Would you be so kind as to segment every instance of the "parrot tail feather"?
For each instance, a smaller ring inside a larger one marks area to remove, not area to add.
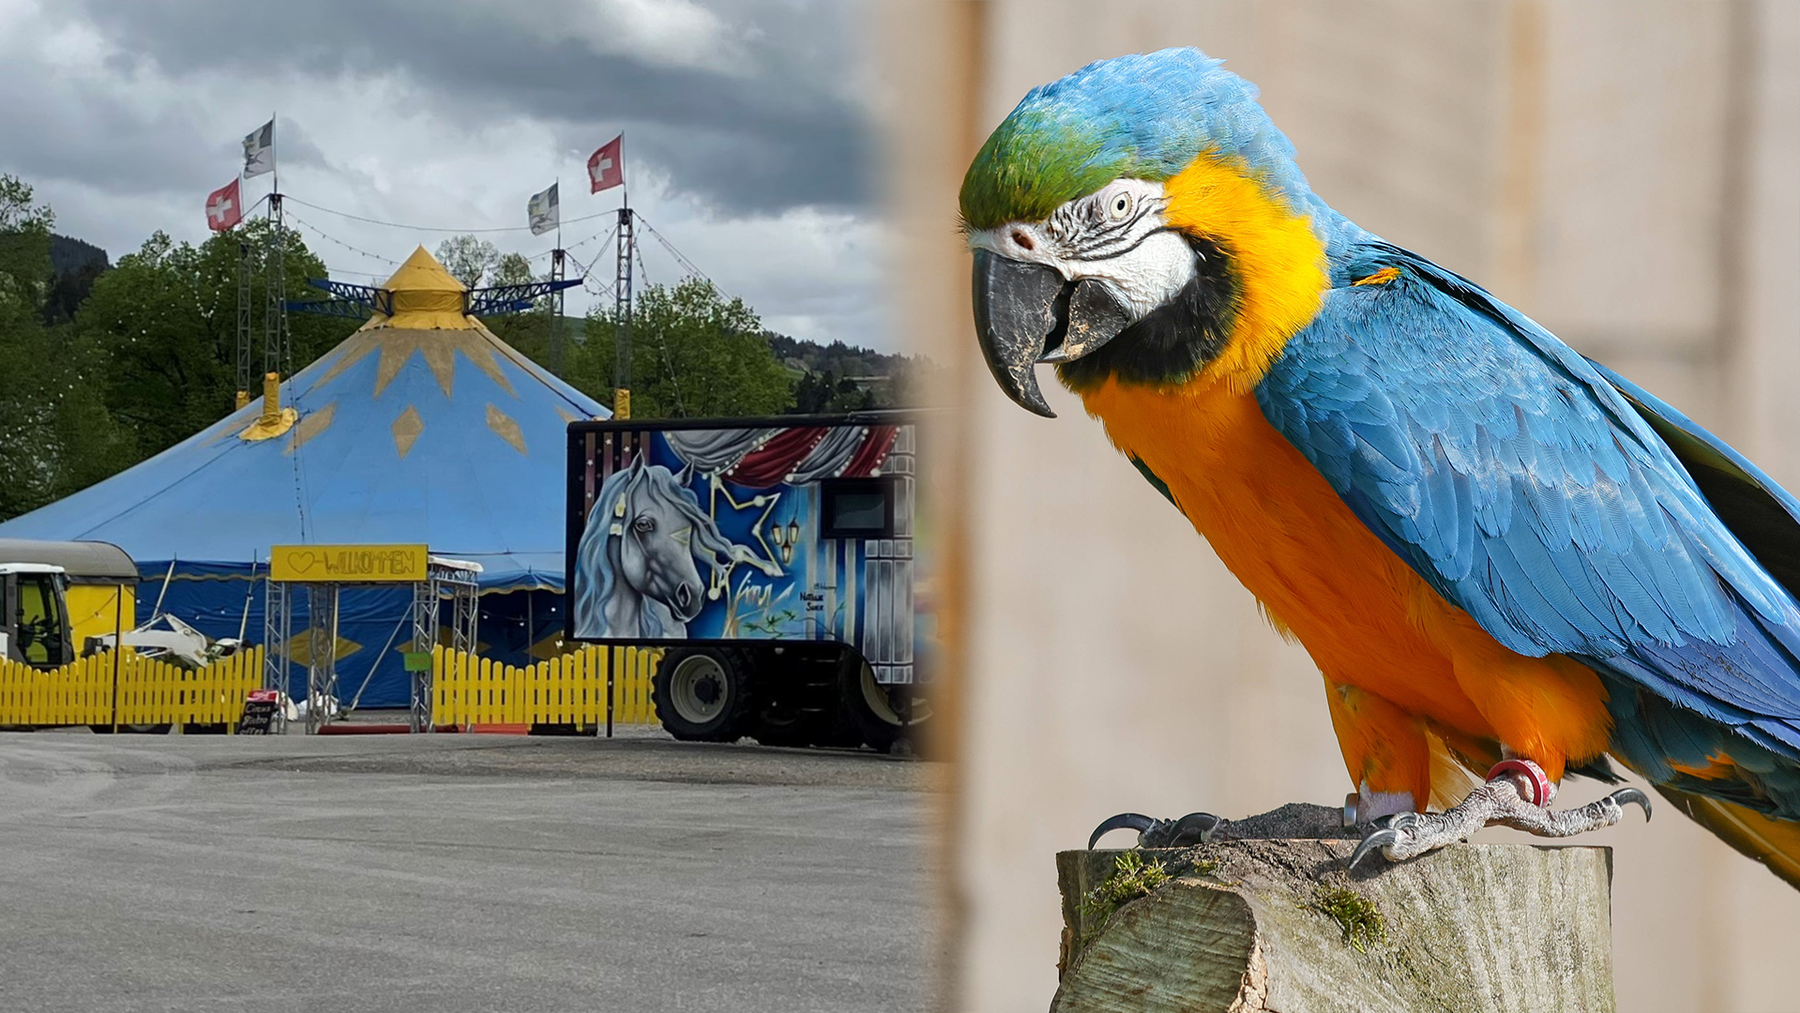
[[[1656,790],[1685,813],[1743,854],[1764,864],[1779,877],[1796,888],[1800,888],[1800,823],[1773,819],[1748,808],[1729,802],[1659,785]]]

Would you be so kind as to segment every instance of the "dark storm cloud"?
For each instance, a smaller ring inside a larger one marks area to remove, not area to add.
[[[76,179],[100,188],[147,192],[192,189],[195,179],[228,178],[218,168],[229,163],[230,147],[216,137],[202,136],[194,124],[166,109],[145,114],[106,89],[84,82],[65,89],[32,89],[29,78],[40,71],[33,67],[0,65],[0,93],[29,97],[23,100],[0,102],[0,167],[32,177],[46,176]],[[130,143],[154,138],[156,143]]]
[[[721,24],[716,55],[666,52],[682,40],[645,40],[632,31],[608,32],[662,16],[658,6],[689,7],[634,0],[606,5],[555,0],[484,4],[413,0],[318,0],[305,4],[244,4],[227,0],[83,0],[62,9],[115,46],[113,73],[173,79],[284,75],[325,80],[399,77],[431,112],[473,123],[510,117],[549,122],[573,152],[597,144],[622,127],[628,133],[628,159],[651,163],[678,188],[698,195],[725,213],[756,213],[806,205],[859,210],[869,199],[866,165],[869,144],[847,42],[853,10],[847,4],[723,4],[705,9]],[[315,147],[330,152],[330,123],[308,122]],[[216,165],[216,151],[196,160]]]

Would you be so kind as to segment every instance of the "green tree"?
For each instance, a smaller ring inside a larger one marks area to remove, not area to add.
[[[19,304],[35,308],[41,307],[52,276],[50,253],[50,231],[54,221],[53,211],[46,205],[33,205],[34,190],[28,183],[11,175],[0,173],[0,298],[9,298]]]
[[[95,281],[92,291],[76,314],[76,332],[98,344],[106,356],[106,398],[115,417],[135,430],[142,454],[154,454],[216,421],[235,408],[238,280],[240,257],[247,253],[252,264],[251,313],[257,344],[252,350],[252,398],[259,393],[263,363],[264,265],[274,228],[259,218],[229,232],[216,234],[200,245],[176,243],[160,231]],[[289,318],[291,353],[277,370],[289,376],[344,338],[349,328],[342,319],[292,313]],[[323,264],[291,230],[285,238],[285,297],[299,299],[317,295],[305,279],[327,275]]]
[[[489,284],[494,286],[530,284],[537,279],[533,273],[530,259],[519,253],[508,253],[498,256]]]
[[[793,401],[794,375],[772,355],[756,312],[739,298],[726,299],[710,281],[690,277],[673,287],[652,285],[637,298],[632,324],[632,416],[654,418],[766,415],[784,412]],[[611,307],[597,307],[588,316],[585,341],[570,359],[565,378],[603,404],[612,400],[616,326]]]
[[[878,352],[868,348],[849,345],[838,339],[826,345],[772,333],[766,335],[773,352],[785,365],[806,372],[796,389],[796,412],[845,411],[920,403],[938,389],[940,370],[926,357]]]
[[[534,361],[556,372],[566,372],[566,357],[570,346],[580,339],[580,319],[572,321],[562,318],[556,312],[556,299],[553,294],[536,299],[529,310],[486,317],[483,321],[498,337]],[[534,275],[530,259],[516,252],[500,256],[487,282],[488,286],[523,285],[546,279]],[[558,348],[556,341],[560,327],[562,347]]]
[[[128,432],[116,423],[107,410],[97,378],[103,374],[105,356],[92,342],[83,340],[68,327],[46,328],[42,319],[51,271],[49,230],[54,218],[48,207],[34,206],[32,187],[15,177],[0,176],[0,520],[29,511],[110,474],[119,459],[132,460],[136,445]]]
[[[59,448],[54,439],[54,419],[47,393],[55,386],[45,369],[56,362],[43,328],[11,270],[0,273],[0,435],[0,518],[11,517],[46,503],[55,484]],[[0,242],[13,237],[0,230]]]
[[[434,255],[450,274],[471,290],[481,286],[483,278],[501,263],[503,257],[492,243],[470,234],[452,236],[440,243]],[[527,261],[526,271],[529,276],[529,265]]]
[[[108,268],[103,261],[90,261],[65,272],[56,273],[47,293],[43,316],[47,325],[71,323],[77,310],[91,292],[93,284]]]
[[[873,391],[848,378],[837,378],[831,370],[820,372],[807,372],[796,383],[792,410],[796,413],[841,413],[873,409],[879,406]]]

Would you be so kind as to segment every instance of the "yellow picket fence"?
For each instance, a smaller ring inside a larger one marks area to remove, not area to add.
[[[139,655],[131,648],[89,656],[52,670],[42,670],[0,658],[0,725],[226,724],[235,728],[243,710],[247,693],[261,685],[263,652],[258,646],[196,670]]]
[[[606,690],[609,667],[614,670],[614,724],[654,724],[658,721],[651,699],[651,678],[664,652],[656,649],[591,646],[525,667],[506,665],[476,655],[439,646],[433,648],[433,723],[441,725],[566,724],[597,726],[606,722]]]

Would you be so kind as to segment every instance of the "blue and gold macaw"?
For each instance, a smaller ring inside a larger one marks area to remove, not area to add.
[[[1329,710],[1368,830],[1359,850],[1397,860],[1443,846],[1493,823],[1560,837],[1619,822],[1625,803],[1650,804],[1634,787],[1573,810],[1547,806],[1568,772],[1616,780],[1608,756],[1639,773],[1688,814],[1798,887],[1800,883],[1800,503],[1717,438],[1622,377],[1587,359],[1474,283],[1362,230],[1314,195],[1251,85],[1192,48],[1098,62],[1029,93],[987,140],[968,171],[959,198],[974,265],[974,308],[981,346],[998,384],[1021,406],[1049,416],[1033,367],[1048,362],[1139,471],[1193,523],[1281,629],[1302,642],[1324,674]]]

